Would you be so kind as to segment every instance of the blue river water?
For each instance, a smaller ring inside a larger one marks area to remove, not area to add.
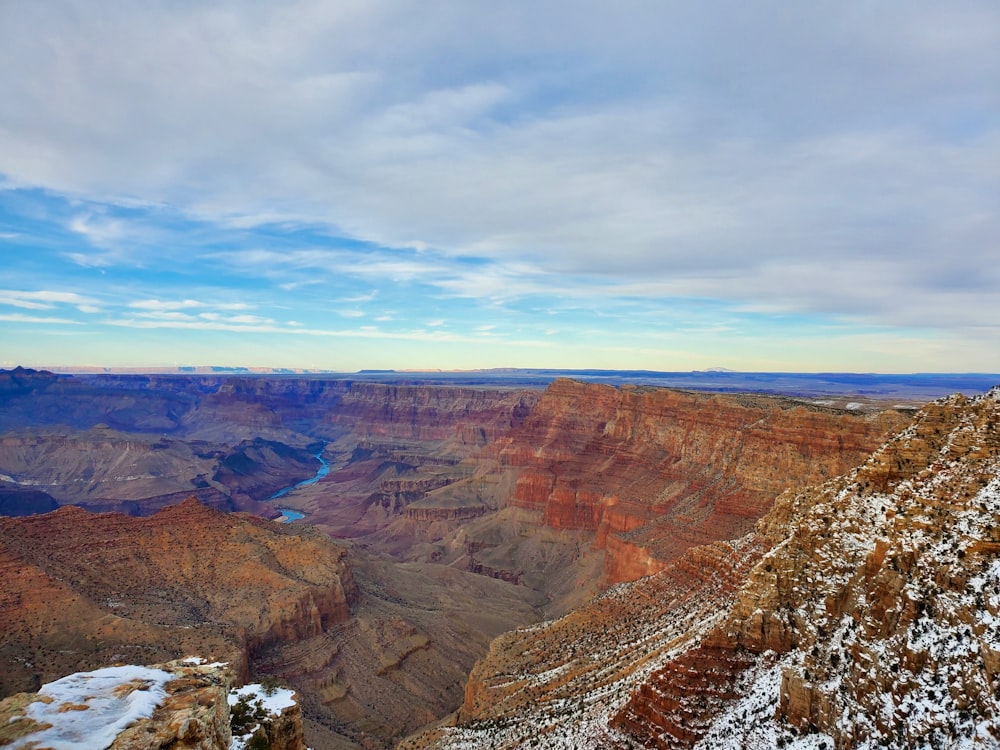
[[[325,444],[315,456],[320,462],[320,466],[314,476],[290,486],[286,487],[269,497],[267,501],[275,501],[293,491],[303,487],[317,483],[323,478],[329,474],[330,467],[321,454],[325,448]],[[283,515],[286,523],[305,518],[305,514],[299,511],[292,509],[279,507],[278,509]]]

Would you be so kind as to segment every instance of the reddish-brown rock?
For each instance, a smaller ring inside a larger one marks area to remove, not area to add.
[[[486,445],[521,422],[531,410],[537,398],[537,392],[505,389],[437,386],[399,385],[355,381],[347,383],[336,407],[328,413],[329,422],[349,429],[360,438],[369,438],[444,442],[453,451]]]
[[[124,660],[141,663],[195,654],[220,657],[233,662],[238,674],[245,673],[248,655],[269,644],[310,638],[348,617],[355,590],[345,551],[314,532],[290,529],[256,517],[219,513],[192,499],[143,519],[116,514],[94,514],[69,506],[49,514],[22,518],[0,518],[0,693],[36,688],[39,683],[66,673]]]
[[[544,522],[552,527],[595,531],[597,547],[608,548],[607,577],[613,583],[656,571],[691,546],[745,534],[781,491],[836,476],[862,460],[883,441],[888,432],[905,424],[906,418],[892,410],[873,416],[820,407],[800,401],[765,396],[700,394],[653,388],[616,388],[567,380],[554,381],[522,424],[497,443],[501,463],[521,468],[511,504],[543,511]]]
[[[933,404],[854,471],[814,487],[783,493],[753,531],[736,541],[692,548],[651,577],[620,586],[557,621],[523,629],[496,640],[471,675],[462,711],[455,720],[412,737],[400,748],[467,748],[574,747],[584,749],[786,747],[994,747],[1000,737],[1000,530],[1000,388],[977,399],[952,398]]]

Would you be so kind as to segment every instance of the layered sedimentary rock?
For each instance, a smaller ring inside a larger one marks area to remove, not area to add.
[[[121,615],[137,635],[125,645],[147,662],[172,655],[140,651],[169,629],[212,646],[189,648],[206,654],[253,647],[249,669],[286,678],[303,691],[309,725],[331,735],[330,746],[386,747],[401,735],[457,707],[468,670],[493,636],[586,600],[604,580],[627,580],[668,568],[651,583],[648,598],[721,608],[732,592],[696,597],[703,570],[726,582],[752,558],[749,546],[728,561],[728,548],[691,546],[747,531],[784,487],[831,476],[875,444],[899,416],[862,414],[780,399],[702,395],[557,381],[546,393],[500,389],[393,385],[329,379],[190,376],[68,379],[42,375],[10,385],[0,412],[0,429],[25,419],[36,433],[52,434],[63,423],[84,431],[55,436],[62,441],[79,440],[70,463],[46,453],[46,471],[73,468],[56,478],[66,487],[80,479],[109,488],[117,478],[143,493],[134,513],[181,498],[179,487],[191,486],[218,507],[232,508],[239,497],[257,497],[309,474],[320,440],[330,473],[281,499],[331,536],[354,537],[364,593],[349,619],[300,630],[288,623],[315,623],[313,603],[304,598],[270,637],[237,636],[217,623],[190,625],[207,611],[199,599],[179,599],[178,611],[195,613],[190,621],[137,618],[110,593],[107,606],[70,588],[71,600],[59,588],[67,579],[41,576],[33,583],[83,622],[106,618],[112,631]],[[52,652],[89,653],[108,638],[68,638]],[[134,496],[101,491],[110,498],[87,496],[92,508],[115,499],[131,512]],[[626,696],[635,680],[621,665],[617,691]],[[149,580],[150,601],[162,595]],[[402,564],[373,559],[389,553]],[[18,482],[34,478],[18,468]],[[639,638],[633,654],[649,646]]]
[[[399,744],[399,750],[434,748],[608,747],[621,736],[607,725],[614,710],[628,700],[653,670],[697,643],[732,603],[741,584],[763,550],[755,542],[743,540],[692,548],[656,575],[613,588],[558,620],[509,632],[492,642],[489,653],[471,672],[461,708],[448,724],[413,736]]]
[[[275,643],[258,653],[254,668],[261,674],[272,674],[302,694],[310,746],[326,748],[391,748],[404,735],[450,711],[460,702],[466,677],[476,659],[485,652],[491,639],[513,627],[539,619],[536,607],[545,600],[536,591],[435,564],[401,564],[364,558],[356,560],[355,575],[360,594],[350,619],[317,636],[291,644]]]
[[[36,493],[35,512],[45,512],[46,499],[57,504],[78,504],[95,511],[118,511],[133,515],[148,515],[180,501],[194,493],[205,503],[227,511],[242,510],[264,515],[277,513],[261,502],[279,489],[313,475],[319,464],[311,451],[257,438],[231,446],[124,433],[102,426],[69,435],[27,431],[0,437],[0,515],[26,515],[16,512],[29,492]]]
[[[642,601],[647,589],[679,574],[683,563],[716,549],[724,563],[693,565],[688,602],[710,601],[704,610],[668,601],[662,612],[645,611],[637,618],[620,609],[613,632],[593,609],[608,597],[558,621],[499,638],[471,676],[457,726],[427,731],[403,747],[576,747],[580,748],[993,747],[1000,741],[1000,636],[1000,424],[1000,389],[977,399],[954,397],[928,406],[911,426],[890,440],[856,470],[812,488],[784,493],[753,531],[738,541],[694,548],[653,577],[614,588],[608,593],[628,602]],[[579,680],[591,649],[628,678],[621,681]]]
[[[699,394],[651,388],[620,388],[560,380],[550,386],[522,426],[500,441],[500,462],[521,468],[511,504],[542,511],[544,524],[561,529],[584,529],[596,532],[597,546],[609,549],[607,575],[612,582],[632,579],[658,570],[690,546],[745,534],[782,490],[831,478],[854,466],[882,442],[888,432],[903,425],[907,418],[893,411],[865,415],[825,408],[799,401],[760,396]]]
[[[355,381],[350,383],[340,399],[337,409],[331,412],[329,418],[332,423],[346,427],[361,438],[390,438],[398,440],[442,441],[454,450],[462,446],[482,447],[522,422],[530,412],[537,398],[535,391],[462,387],[398,385]]]
[[[192,499],[144,519],[115,514],[93,514],[71,507],[29,518],[0,518],[0,693],[31,689],[58,675],[124,659],[140,664],[195,653],[221,657],[233,663],[238,674],[245,674],[253,653],[274,643],[307,639],[348,618],[350,605],[356,594],[345,551],[313,531],[289,529],[251,516],[222,514]]]

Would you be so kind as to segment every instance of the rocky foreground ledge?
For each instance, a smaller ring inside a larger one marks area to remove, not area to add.
[[[227,664],[190,658],[151,666],[125,665],[72,674],[45,685],[36,693],[20,693],[0,701],[0,746],[13,750],[41,747],[57,750],[244,750],[258,747],[273,750],[305,750],[300,709],[291,690],[248,685],[232,690],[233,673]]]

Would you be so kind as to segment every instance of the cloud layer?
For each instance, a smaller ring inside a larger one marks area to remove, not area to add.
[[[345,280],[336,314],[342,319],[402,316],[414,303],[405,290],[474,302],[480,312],[506,305],[538,322],[530,336],[563,329],[532,309],[606,308],[615,315],[668,316],[671,328],[696,299],[737,316],[793,316],[821,322],[816,337],[841,324],[912,347],[912,338],[950,337],[970,350],[996,347],[1000,300],[1000,10],[993,2],[809,3],[552,2],[483,4],[405,2],[145,3],[45,1],[0,7],[0,199],[7,208],[0,243],[21,248],[32,231],[29,193],[37,188],[64,201],[41,236],[77,269],[213,269],[242,280],[227,303],[248,305],[228,325],[267,324],[280,319],[265,288],[309,298]],[[135,298],[132,320],[223,325],[180,307],[145,307]],[[54,281],[25,268],[20,293],[0,303],[37,311],[52,302],[33,295]],[[447,320],[455,309],[427,307],[423,320]],[[967,366],[1000,368],[979,352]],[[950,363],[923,360],[927,369],[954,369]],[[374,300],[348,301],[390,285]],[[89,296],[81,281],[65,293]]]

